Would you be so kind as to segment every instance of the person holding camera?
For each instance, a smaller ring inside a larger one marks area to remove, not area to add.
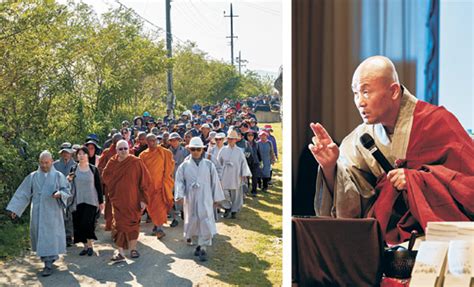
[[[71,207],[73,219],[74,235],[74,243],[84,243],[84,249],[78,254],[82,256],[86,255],[93,256],[93,240],[97,240],[95,233],[97,212],[104,210],[104,203],[102,187],[99,170],[93,165],[89,164],[88,157],[88,151],[87,147],[83,146],[77,150],[76,155],[79,161],[78,165],[73,167],[67,178],[69,182],[71,182],[73,198]]]

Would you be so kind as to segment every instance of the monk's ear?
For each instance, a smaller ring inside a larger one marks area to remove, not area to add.
[[[401,88],[399,84],[395,82],[391,84],[389,88],[392,100],[396,100],[400,99],[402,95],[401,92]]]

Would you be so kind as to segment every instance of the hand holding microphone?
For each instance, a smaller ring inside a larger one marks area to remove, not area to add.
[[[393,187],[400,191],[406,189],[406,179],[403,167],[395,169],[388,161],[386,158],[380,151],[377,147],[373,138],[369,134],[365,133],[360,138],[362,145],[368,150],[369,150],[376,160],[380,165],[387,175],[388,180],[391,182]]]

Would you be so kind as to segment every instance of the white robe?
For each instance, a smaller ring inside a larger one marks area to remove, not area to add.
[[[244,154],[240,148],[236,146],[233,149],[229,146],[224,146],[219,153],[217,161],[221,167],[221,172],[220,176],[223,190],[237,190],[241,189],[241,185],[242,183],[241,178],[245,176],[252,176],[251,171],[248,165]]]
[[[219,175],[221,174],[221,170],[222,168],[219,163],[217,159],[220,151],[221,151],[224,146],[223,146],[220,148],[216,145],[211,148],[210,148],[206,154],[206,159],[208,159],[213,162],[216,167],[217,171]]]
[[[62,204],[66,204],[67,199],[71,196],[70,191],[70,186],[64,175],[52,166],[50,172],[44,173],[39,169],[26,177],[16,191],[6,209],[17,214],[20,218],[31,201],[30,226],[30,232],[32,248],[40,257],[49,256],[53,256],[66,253],[66,239],[63,215],[63,208]],[[56,199],[51,196],[58,190],[61,195],[61,199]]]
[[[176,173],[175,184],[175,200],[183,198],[184,200],[183,208],[184,212],[184,238],[190,238],[193,236],[197,236],[209,239],[217,233],[214,215],[214,202],[219,202],[225,199],[222,189],[220,185],[217,171],[213,163],[206,159],[202,159],[198,166],[189,155],[179,167]]]

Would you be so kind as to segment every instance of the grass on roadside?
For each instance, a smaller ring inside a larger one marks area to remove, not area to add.
[[[24,254],[25,250],[30,247],[29,234],[29,225],[27,220],[21,220],[15,224],[2,217],[2,223],[0,223],[0,261],[7,260],[20,255]]]
[[[211,275],[203,285],[220,285],[225,284],[243,286],[277,286],[282,284],[282,168],[281,157],[282,151],[281,147],[282,139],[281,123],[272,124],[277,143],[279,159],[273,167],[273,184],[265,194],[259,193],[256,198],[246,197],[244,201],[244,207],[235,220],[226,219],[220,221],[218,228],[218,235],[215,239],[210,260],[206,266],[216,273]],[[260,122],[260,126],[266,125]]]

